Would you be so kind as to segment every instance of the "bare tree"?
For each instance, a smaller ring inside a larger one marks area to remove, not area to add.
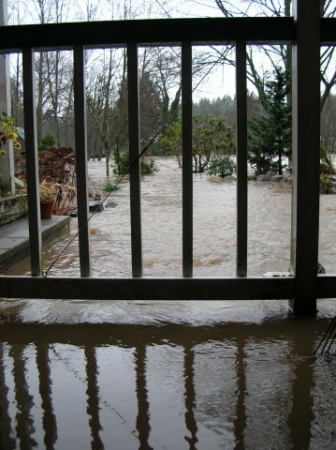
[[[250,16],[253,9],[254,15],[275,16],[291,16],[292,0],[240,0],[240,2],[235,2],[228,0],[214,0],[216,5],[225,17],[242,16]],[[335,58],[335,48],[331,46],[322,49],[321,56],[321,82],[323,87],[322,91],[320,107],[322,112],[329,94],[336,81]],[[274,69],[281,64],[286,71],[291,71],[291,47],[287,45],[270,46],[258,46],[264,57]],[[264,73],[260,72],[255,64],[255,53],[256,49],[251,46],[248,51],[247,55],[248,69],[248,78],[255,87],[262,103],[265,103],[265,86]],[[336,13],[336,7],[333,0],[320,0],[320,6],[321,16],[328,17],[334,17]],[[232,65],[234,62],[230,52],[227,50],[222,53],[222,61]]]

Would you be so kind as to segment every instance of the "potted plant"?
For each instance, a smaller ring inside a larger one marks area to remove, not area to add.
[[[59,183],[54,182],[49,176],[41,181],[40,186],[40,199],[41,219],[43,220],[50,219],[52,215],[54,203],[59,189]]]

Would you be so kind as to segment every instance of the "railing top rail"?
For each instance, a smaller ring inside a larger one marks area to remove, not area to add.
[[[185,41],[189,41],[196,45],[222,43],[232,43],[238,41],[245,41],[251,43],[282,43],[295,41],[295,28],[294,19],[290,17],[249,17],[246,18],[157,19],[120,21],[83,22],[50,24],[5,26],[0,27],[2,39],[0,45],[0,50],[10,51],[28,48],[65,48],[80,45],[92,47],[124,45],[131,42],[141,44],[159,45],[176,44]]]

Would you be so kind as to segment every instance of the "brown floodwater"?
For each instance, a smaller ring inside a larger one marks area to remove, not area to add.
[[[312,355],[336,310],[336,303],[331,300],[318,301],[318,318],[297,320],[292,317],[286,301],[187,302],[101,301],[2,299],[0,306],[0,449],[57,449],[64,450],[107,449],[200,449],[336,449],[336,358]],[[160,171],[142,181],[144,267],[145,275],[181,276],[181,174],[172,159],[159,159]],[[235,271],[235,183],[209,179],[205,176],[194,176],[194,266],[196,276],[233,276]],[[261,275],[267,271],[288,271],[291,196],[289,184],[249,182],[249,275]],[[93,270],[95,276],[130,276],[130,240],[128,182],[108,200],[117,204],[95,215],[90,222]],[[333,273],[336,257],[332,245],[335,226],[335,196],[321,196],[320,262]],[[75,241],[50,271],[53,276],[78,275],[78,250]],[[47,268],[69,239],[65,237],[60,242],[44,250],[44,263]],[[90,163],[91,183],[103,183],[103,163]],[[22,263],[12,270],[12,274],[28,273],[28,263]],[[71,233],[77,232],[74,218]]]
[[[143,177],[141,185],[143,252],[144,276],[182,276],[182,183],[181,172],[174,158],[155,158],[159,169],[154,175]],[[235,276],[236,246],[236,183],[203,174],[194,176],[193,186],[194,190],[194,252],[193,259],[195,276],[208,277],[220,277]],[[290,255],[291,201],[291,183],[286,183],[250,181],[248,187],[248,276],[259,276],[272,271],[288,271]],[[120,189],[112,193],[105,203],[104,212],[94,214],[90,221],[90,230],[92,265],[92,274],[96,277],[127,277],[131,275],[131,242],[129,192],[129,180],[125,180],[119,185]],[[336,195],[320,195],[320,225],[319,260],[328,273],[336,273],[336,249],[334,245],[334,232],[336,228]],[[65,250],[50,271],[51,276],[79,276],[79,259],[78,242],[76,238],[73,243]],[[98,189],[106,184],[105,169],[105,161],[90,161],[89,166],[90,185]],[[44,250],[43,264],[45,268],[49,267],[68,243],[69,237],[65,236],[56,243]],[[29,262],[24,261],[11,270],[10,274],[29,274]],[[77,219],[73,218],[71,225],[71,236],[77,232]],[[115,183],[116,179],[109,180]]]

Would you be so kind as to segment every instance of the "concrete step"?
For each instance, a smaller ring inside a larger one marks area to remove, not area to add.
[[[19,262],[23,259],[29,256],[30,251],[29,244],[29,238],[28,221],[27,216],[16,221],[0,227],[0,273],[7,271],[10,267]],[[70,217],[66,216],[59,216],[53,215],[51,219],[41,221],[42,241],[44,245],[47,245],[65,233],[69,233],[70,229]]]

